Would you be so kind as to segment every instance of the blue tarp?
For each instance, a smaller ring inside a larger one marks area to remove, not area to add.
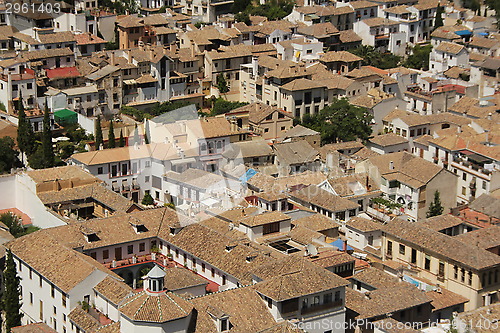
[[[344,248],[344,241],[340,239],[337,239],[337,240],[331,243],[330,244],[336,247],[340,250],[342,251]],[[347,251],[351,250],[355,250],[353,248],[348,245],[346,247]]]
[[[472,35],[472,32],[468,30],[459,30],[461,31],[457,31],[454,33],[460,36],[465,36]]]
[[[256,174],[257,174],[257,171],[251,168],[247,170],[245,174],[240,177],[239,180],[243,183],[245,183],[250,179]]]
[[[486,32],[481,32],[477,34],[479,34],[479,35],[483,36],[487,36],[490,34]]]

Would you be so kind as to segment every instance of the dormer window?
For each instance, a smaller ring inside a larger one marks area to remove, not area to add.
[[[220,332],[224,332],[228,331],[231,327],[231,325],[229,321],[229,318],[221,318],[220,320],[219,318],[220,326]]]
[[[87,234],[86,237],[88,242],[95,242],[100,240],[100,239],[97,235],[96,233],[90,233],[92,234]]]
[[[257,256],[258,255],[250,255],[246,257],[246,261],[249,263],[253,261]]]
[[[226,245],[226,248],[225,248],[227,252],[229,252],[237,246],[235,245]]]
[[[88,243],[99,241],[100,239],[95,231],[94,231],[89,228],[83,227],[80,229],[86,238],[87,242],[90,242]]]
[[[132,226],[133,227],[135,232],[138,234],[149,231],[145,225],[139,220],[134,218],[130,218],[129,221],[129,222]]]

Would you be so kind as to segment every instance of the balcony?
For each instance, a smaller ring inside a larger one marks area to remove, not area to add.
[[[301,312],[302,315],[305,315],[318,312],[321,312],[334,309],[343,306],[343,301],[344,300],[340,299],[339,300],[321,304],[311,305],[307,307],[302,307]]]

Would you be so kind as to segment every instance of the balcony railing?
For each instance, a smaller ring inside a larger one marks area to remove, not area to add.
[[[339,300],[321,304],[312,305],[305,307],[304,306],[301,310],[301,314],[303,315],[332,309],[343,306],[343,301],[344,300],[340,299]]]

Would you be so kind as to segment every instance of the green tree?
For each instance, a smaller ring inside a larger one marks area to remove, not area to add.
[[[113,120],[111,120],[110,123],[108,135],[108,148],[115,148],[116,146],[116,140],[114,132],[114,129]]]
[[[51,124],[48,106],[46,102],[44,113],[43,123],[42,142],[43,164],[43,168],[49,168],[54,167],[55,163],[55,156],[52,141],[52,135]]]
[[[223,94],[227,93],[229,90],[229,86],[228,88],[227,82],[223,73],[219,73],[217,77],[217,87],[220,93]]]
[[[9,231],[15,238],[22,236],[24,233],[24,228],[23,228],[21,219],[17,216],[10,212],[7,212],[0,215],[0,221],[6,225],[9,229]]]
[[[444,7],[442,6],[438,6],[436,14],[435,24],[434,25],[434,29],[435,29],[444,25],[443,18],[442,16],[444,12]]]
[[[232,110],[243,106],[248,105],[248,103],[244,102],[231,102],[219,97],[215,100],[214,105],[211,111],[210,115],[213,116],[223,114],[228,112]]]
[[[154,201],[151,195],[149,194],[151,193],[146,193],[143,198],[141,203],[146,206],[149,206],[154,204]]]
[[[2,298],[2,306],[5,316],[5,326],[6,332],[11,332],[11,328],[21,325],[21,319],[23,315],[20,311],[22,303],[20,301],[20,279],[17,275],[15,261],[14,263],[12,252],[7,250],[6,266],[4,271],[3,280],[3,284],[4,288]]]
[[[407,67],[416,69],[429,70],[429,62],[430,54],[432,50],[432,44],[423,46],[417,45],[412,49],[412,54],[408,57],[404,63],[404,66]]]
[[[101,146],[103,143],[103,137],[101,125],[101,121],[100,115],[97,116],[96,127],[95,144],[96,150],[99,150]]]
[[[21,91],[20,91],[19,95],[18,106],[18,121],[17,138],[18,146],[21,151],[28,156],[32,153],[35,147],[34,146],[35,139],[33,129],[30,122],[26,117]]]
[[[119,147],[124,147],[125,145],[125,140],[124,138],[122,129],[120,129],[119,145]]]
[[[41,145],[37,144],[35,149],[33,153],[28,156],[28,162],[30,167],[34,169],[41,169],[45,168],[45,164],[43,150]]]
[[[428,219],[430,217],[442,215],[444,208],[441,203],[440,199],[440,195],[439,191],[436,190],[434,194],[434,199],[429,206],[429,209],[426,215]]]
[[[367,45],[362,45],[357,48],[349,51],[362,58],[362,65],[367,66],[372,66],[383,69],[393,68],[398,66],[402,58],[390,53],[382,53],[375,49],[375,47]]]
[[[18,157],[18,152],[14,148],[15,144],[13,138],[6,136],[0,139],[0,173],[4,173],[9,172],[12,168],[21,167],[22,165]]]
[[[331,104],[323,109],[317,114],[312,115],[306,114],[302,120],[301,125],[312,129],[321,133],[321,138],[323,144],[354,140],[358,138],[364,140],[368,139],[372,132],[371,123],[373,116],[364,108],[358,107],[350,104],[346,98],[334,100]]]

